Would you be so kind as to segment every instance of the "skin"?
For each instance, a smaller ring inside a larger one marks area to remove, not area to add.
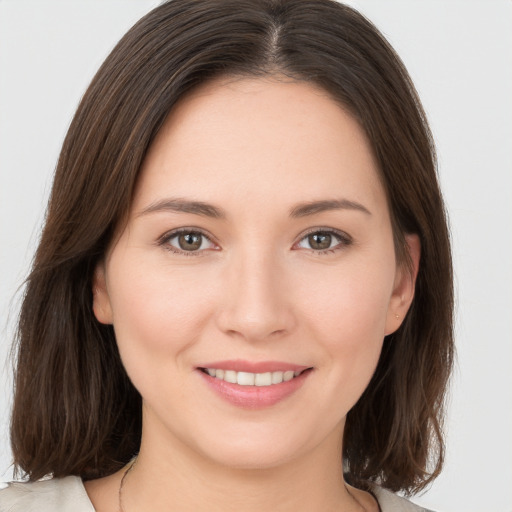
[[[379,510],[370,494],[344,486],[340,456],[345,417],[366,388],[378,362],[384,336],[397,330],[412,300],[420,250],[417,236],[406,236],[414,267],[411,273],[396,261],[388,203],[369,144],[359,124],[324,92],[310,84],[277,78],[223,80],[203,85],[176,105],[146,156],[129,217],[94,275],[94,311],[99,322],[113,323],[123,363],[143,399],[143,431],[140,455],[123,488],[124,512],[169,510],[192,511],[326,511]],[[205,362],[224,360],[283,361],[313,368],[298,391],[272,406],[253,411],[233,405],[211,391],[196,368]],[[85,485],[97,511],[116,511],[121,472]],[[223,219],[163,209],[147,212],[148,208],[172,197],[209,203],[224,211]],[[331,209],[291,218],[290,211],[299,204],[341,198],[363,206]],[[172,231],[181,228],[206,234],[198,251],[183,251]],[[308,233],[335,230],[328,252],[312,248]]]

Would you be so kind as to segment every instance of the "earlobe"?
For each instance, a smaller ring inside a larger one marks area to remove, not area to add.
[[[421,243],[418,235],[414,234],[407,234],[405,237],[409,258],[409,262],[403,262],[397,270],[394,285],[393,293],[389,304],[388,311],[385,335],[391,334],[397,330],[402,323],[413,300],[414,296],[416,280],[418,274],[421,254]]]
[[[100,323],[107,324],[112,324],[112,310],[106,284],[105,268],[104,261],[97,264],[94,272],[92,285],[93,303],[93,311],[96,318]]]

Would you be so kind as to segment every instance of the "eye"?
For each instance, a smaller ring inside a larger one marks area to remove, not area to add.
[[[180,230],[180,231],[168,234],[161,241],[162,245],[164,245],[174,252],[181,253],[197,253],[204,250],[215,249],[216,246],[206,235],[199,231],[189,230]]]
[[[341,249],[344,246],[350,245],[352,242],[351,238],[345,234],[328,230],[320,230],[311,232],[302,238],[295,247],[316,251],[320,253],[325,252],[329,252]]]

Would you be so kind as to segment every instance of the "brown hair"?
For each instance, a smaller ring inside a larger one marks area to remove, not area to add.
[[[388,196],[398,257],[405,256],[404,233],[417,233],[421,239],[422,254],[414,301],[400,329],[386,338],[378,367],[366,391],[347,417],[344,439],[344,461],[348,480],[358,486],[372,480],[392,490],[418,491],[439,474],[443,459],[442,421],[444,397],[453,359],[452,311],[453,307],[451,257],[444,208],[437,180],[433,143],[420,102],[402,62],[373,25],[355,10],[331,0],[172,0],[148,13],[124,36],[100,68],[81,101],[64,142],[56,172],[43,233],[27,284],[19,321],[14,404],[11,431],[15,467],[34,480],[50,473],[57,477],[73,474],[89,479],[108,475],[123,466],[139,449],[141,433],[141,397],[130,382],[120,360],[112,327],[97,323],[92,311],[92,273],[130,207],[136,180],[147,150],[174,104],[197,85],[218,76],[282,74],[319,85],[353,114],[365,131],[373,149]]]

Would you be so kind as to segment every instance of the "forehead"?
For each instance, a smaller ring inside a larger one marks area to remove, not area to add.
[[[245,206],[258,205],[258,201],[275,199],[287,207],[295,201],[314,200],[328,196],[350,196],[351,200],[371,202],[386,207],[384,193],[370,145],[358,122],[324,91],[310,83],[272,78],[222,78],[203,85],[178,102],[171,112],[151,147],[142,167],[135,198],[136,208],[165,194],[176,196],[201,196],[195,198],[229,205],[234,199],[245,200]]]

